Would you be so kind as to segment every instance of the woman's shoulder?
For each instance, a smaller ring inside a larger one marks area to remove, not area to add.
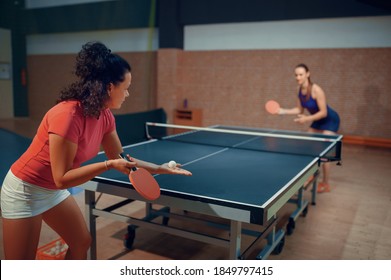
[[[66,101],[61,101],[55,105],[52,109],[57,110],[78,110],[81,106],[80,102],[77,100],[64,100]]]
[[[322,88],[317,84],[315,83],[312,84],[312,89],[314,90],[318,90]]]
[[[65,101],[62,101],[58,103],[54,106],[48,111],[48,115],[52,115],[67,114],[75,116],[76,115],[82,115],[82,110],[80,102],[76,100],[69,100]]]
[[[316,97],[320,95],[324,95],[324,91],[323,90],[319,85],[314,83],[312,86],[312,94],[315,98]]]
[[[107,108],[103,110],[101,114],[103,117],[103,119],[108,120],[110,122],[116,121],[115,120],[115,118],[112,111],[108,108]]]

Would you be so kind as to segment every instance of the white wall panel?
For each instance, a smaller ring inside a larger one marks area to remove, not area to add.
[[[67,33],[40,34],[27,36],[27,55],[50,54],[66,54],[79,52],[83,44],[89,41],[100,41],[105,44],[114,52],[133,52],[150,50],[150,39],[151,41],[152,50],[156,50],[158,43],[158,31],[155,29],[151,31],[151,30],[147,28],[141,29],[131,29],[121,30],[103,31],[89,32]]]
[[[391,47],[391,16],[373,17],[337,18],[324,19],[279,21],[244,23],[214,24],[186,26],[184,37],[184,50],[219,50],[252,49],[300,49],[323,48],[361,48],[384,47]]]

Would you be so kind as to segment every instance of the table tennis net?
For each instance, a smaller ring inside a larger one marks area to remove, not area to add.
[[[229,126],[221,126],[209,128],[206,130],[198,130],[204,128],[188,127],[182,126],[178,129],[169,125],[164,125],[164,127],[156,126],[156,124],[146,124],[147,133],[150,138],[181,143],[215,146],[226,148],[269,152],[310,156],[315,157],[321,156],[325,159],[330,160],[340,160],[341,152],[341,141],[334,141],[336,137],[332,136],[289,131],[245,128]],[[161,137],[161,128],[166,128],[166,136]],[[313,141],[319,138],[325,141]]]

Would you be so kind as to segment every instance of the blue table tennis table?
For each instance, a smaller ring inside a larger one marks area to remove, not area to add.
[[[0,183],[2,184],[5,177],[12,164],[22,155],[31,143],[31,139],[25,137],[4,129],[0,129],[0,136],[1,142],[0,151],[2,158],[0,161]]]
[[[304,199],[305,183],[313,176],[312,203],[316,203],[316,180],[321,161],[335,161],[339,163],[341,159],[341,143],[342,135],[329,136],[321,134],[311,134],[302,132],[227,126],[214,126],[167,136],[123,147],[124,151],[133,157],[160,164],[174,159],[193,173],[193,176],[165,175],[154,175],[161,188],[161,195],[156,201],[149,201],[140,196],[131,185],[127,176],[114,170],[108,171],[81,186],[85,191],[86,218],[93,240],[89,255],[90,259],[96,259],[96,218],[103,217],[128,223],[128,238],[125,242],[126,247],[131,248],[136,235],[136,228],[141,227],[229,248],[229,259],[246,259],[253,253],[256,244],[266,239],[266,244],[260,252],[256,252],[256,259],[265,259],[272,253],[280,253],[284,245],[286,231],[282,228],[277,228],[278,212],[286,203],[294,203],[295,211],[291,214],[287,228],[288,235],[293,232],[295,219],[308,211],[308,202]],[[207,225],[223,228],[228,231],[228,238],[223,238],[187,230],[186,228],[170,227],[171,219],[188,219],[187,213],[195,213],[207,219],[211,218]],[[114,210],[120,207],[130,207],[132,201],[144,201],[146,210],[143,219],[120,214]],[[123,201],[104,208],[98,208],[95,192],[123,197]],[[254,240],[250,246],[242,248],[242,235],[251,236]],[[93,161],[105,161],[105,155],[101,152]],[[172,213],[171,209],[181,209],[184,214]],[[215,222],[212,218],[222,220],[224,223]],[[162,124],[150,124],[165,126],[171,126]]]

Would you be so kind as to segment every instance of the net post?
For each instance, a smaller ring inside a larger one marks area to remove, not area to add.
[[[145,122],[145,131],[147,139],[150,139],[148,140],[152,139],[151,135],[149,133],[149,129],[148,128],[149,122]]]

